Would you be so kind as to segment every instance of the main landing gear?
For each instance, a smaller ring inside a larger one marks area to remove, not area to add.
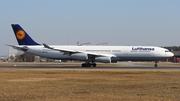
[[[154,67],[158,67],[158,63],[157,65],[158,61],[155,61]]]
[[[82,67],[96,67],[96,63],[84,63],[83,62]]]
[[[86,62],[82,64],[82,67],[96,67],[95,58],[96,57],[87,57],[89,58],[85,61]]]

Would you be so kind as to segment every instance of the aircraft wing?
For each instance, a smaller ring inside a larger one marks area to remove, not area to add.
[[[15,49],[22,51],[27,51],[28,49],[28,47],[26,46],[20,46],[10,45],[6,45],[9,46]]]
[[[43,42],[43,46],[46,48],[58,51],[64,52],[64,54],[70,54],[79,53],[83,53],[87,54],[91,56],[100,57],[117,57],[115,55],[111,54],[101,54],[93,52],[80,51],[76,50],[67,49],[55,48],[51,47],[44,43]]]
[[[79,53],[79,52],[75,50],[65,49],[54,48],[47,45],[48,44],[43,43],[43,46],[46,48],[54,50],[59,51],[66,53]]]

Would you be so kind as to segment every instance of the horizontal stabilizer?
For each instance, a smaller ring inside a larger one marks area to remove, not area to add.
[[[19,46],[11,45],[7,45],[5,46],[9,46],[15,49],[22,51],[27,51],[28,49],[28,47],[26,46]]]

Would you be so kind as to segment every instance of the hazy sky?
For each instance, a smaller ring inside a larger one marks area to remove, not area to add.
[[[0,5],[0,56],[4,55],[8,55],[8,47],[4,44],[11,44],[16,45],[17,43],[12,29],[10,25],[14,23],[20,24],[33,39],[39,43],[54,44],[68,44],[68,35],[69,37],[69,42],[71,45],[76,44],[78,40],[82,43],[86,42],[90,42],[94,44],[105,42],[107,42],[111,45],[142,45],[165,46],[179,46],[180,34],[180,0],[1,0]]]

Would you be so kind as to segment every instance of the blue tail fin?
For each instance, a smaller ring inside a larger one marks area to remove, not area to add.
[[[15,36],[17,40],[19,45],[40,45],[32,39],[21,27],[20,25],[16,24],[11,24],[12,27],[15,34]]]

